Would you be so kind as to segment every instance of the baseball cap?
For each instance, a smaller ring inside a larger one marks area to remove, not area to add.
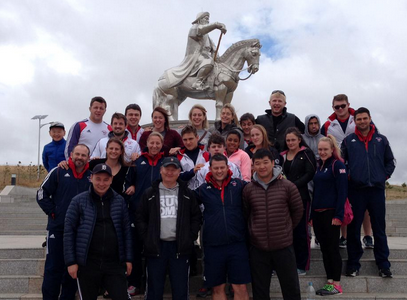
[[[51,130],[53,128],[61,128],[65,130],[64,125],[63,123],[59,122],[52,122],[49,128]]]
[[[107,165],[103,163],[102,163],[95,166],[92,171],[92,174],[96,174],[105,173],[109,175],[110,176],[112,176],[112,172],[110,167]]]
[[[163,167],[166,167],[170,165],[174,165],[177,169],[180,169],[181,167],[179,160],[175,157],[167,157],[163,159],[162,164]]]

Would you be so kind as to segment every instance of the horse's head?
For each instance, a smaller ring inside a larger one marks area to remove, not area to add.
[[[259,69],[259,61],[261,53],[260,52],[260,48],[262,47],[259,40],[255,40],[247,49],[245,57],[247,61],[247,65],[249,66],[248,71],[248,72],[252,74],[256,73]]]

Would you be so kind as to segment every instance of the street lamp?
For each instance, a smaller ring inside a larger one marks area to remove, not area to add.
[[[40,136],[41,128],[50,123],[42,124],[41,125],[41,120],[46,118],[49,115],[36,115],[30,119],[34,120],[38,119],[39,120],[39,124],[38,145],[38,154],[37,171],[37,180],[39,180],[40,176]]]

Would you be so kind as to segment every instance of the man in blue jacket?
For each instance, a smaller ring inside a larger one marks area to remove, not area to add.
[[[384,278],[391,278],[390,263],[388,259],[389,251],[385,229],[386,225],[385,220],[385,182],[392,174],[395,168],[395,160],[387,138],[383,135],[378,133],[371,121],[370,111],[366,108],[362,107],[355,111],[354,116],[356,127],[355,132],[346,137],[341,146],[345,161],[348,166],[350,177],[348,196],[353,209],[354,217],[353,221],[348,225],[348,242],[347,246],[348,258],[346,275],[353,277],[359,274],[360,265],[359,261],[363,254],[363,251],[360,238],[360,231],[366,209],[367,209],[370,215],[375,245],[374,252],[376,263],[379,269],[379,275]]]
[[[47,236],[47,252],[44,273],[44,278],[42,287],[43,299],[74,299],[77,288],[75,281],[70,278],[63,260],[63,236],[65,215],[72,198],[78,194],[88,189],[90,184],[89,180],[90,172],[88,169],[89,151],[88,147],[84,145],[79,144],[74,147],[68,162],[68,169],[55,168],[48,174],[37,193],[37,202],[44,212],[48,215]]]
[[[132,268],[132,248],[130,226],[127,204],[125,200],[110,187],[113,179],[111,168],[105,164],[98,164],[93,169],[91,180],[92,184],[88,191],[84,192],[73,198],[66,214],[64,236],[64,259],[70,275],[73,279],[78,279],[82,299],[91,300],[96,300],[100,289],[103,285],[113,300],[127,300],[127,282],[126,275],[130,275]]]
[[[228,161],[225,155],[221,154],[216,154],[211,157],[210,162],[209,172],[206,176],[206,182],[201,185],[195,192],[198,197],[198,201],[204,205],[203,243],[205,252],[204,265],[205,269],[204,274],[207,286],[213,287],[213,299],[226,299],[225,289],[226,279],[232,284],[235,299],[244,300],[249,298],[246,284],[251,282],[249,259],[246,241],[247,226],[243,214],[242,191],[245,184],[241,179],[232,178],[232,173],[228,166]]]

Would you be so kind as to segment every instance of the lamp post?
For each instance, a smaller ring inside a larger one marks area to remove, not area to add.
[[[39,180],[40,176],[40,136],[41,128],[50,123],[42,124],[41,125],[41,120],[46,118],[49,115],[36,115],[30,119],[34,120],[38,119],[39,123],[38,132],[38,153],[37,170],[37,180]]]

